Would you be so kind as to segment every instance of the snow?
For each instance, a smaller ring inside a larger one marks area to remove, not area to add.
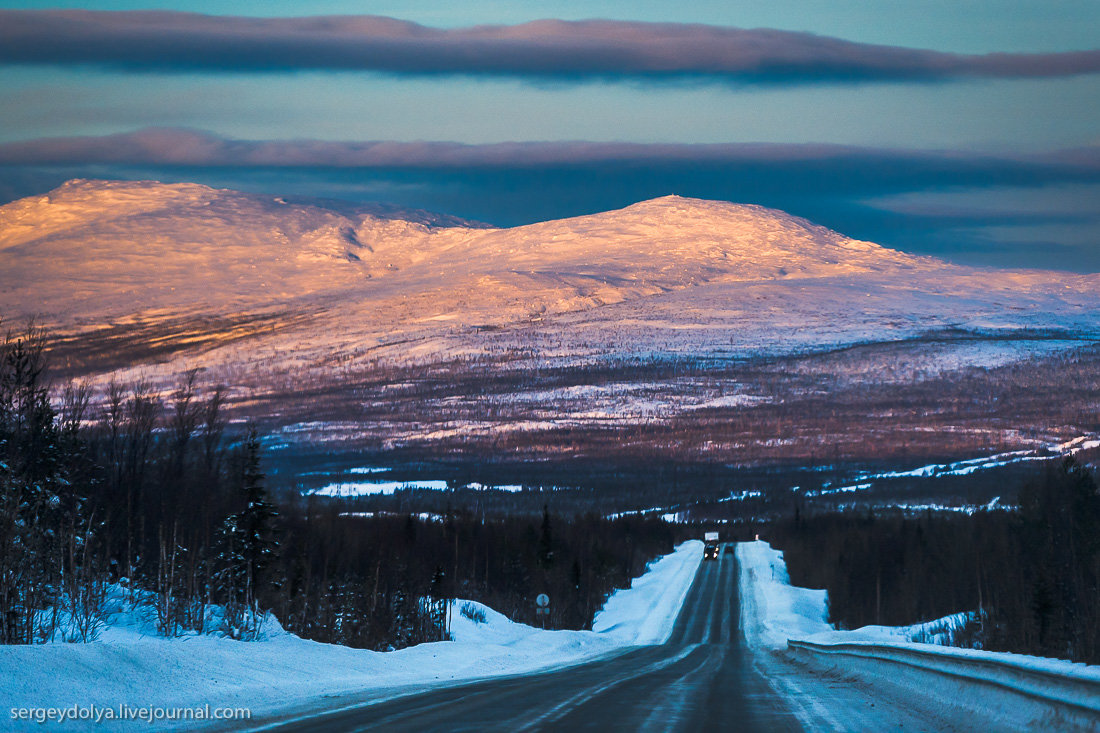
[[[869,626],[851,631],[835,631],[826,621],[826,591],[791,587],[782,555],[765,542],[739,543],[735,549],[740,565],[741,624],[754,665],[788,704],[807,730],[1094,730],[1100,700],[1094,692],[1100,682],[1100,668],[1065,661],[912,642],[913,637],[933,641],[951,626],[965,622],[966,612],[908,627]],[[833,654],[787,649],[788,638],[826,645],[845,644]]]
[[[969,475],[973,473],[1020,463],[1039,461],[1049,461],[1066,457],[1100,446],[1100,441],[1090,434],[1063,443],[1046,445],[1034,450],[1015,451],[943,464],[931,464],[908,470],[862,473],[855,477],[856,483],[835,487],[811,491],[804,494],[811,497],[863,491],[872,488],[875,480],[903,478],[925,478]],[[932,506],[896,504],[899,508],[943,508],[971,513],[980,507],[957,508]],[[984,507],[990,509],[995,508],[995,502]]]
[[[742,394],[736,395],[728,395],[705,401],[701,403],[688,405],[687,409],[692,410],[725,408],[750,406],[769,401],[769,398],[762,396]]]
[[[526,488],[522,485],[511,484],[505,485],[500,485],[484,484],[477,482],[473,482],[466,487],[468,488],[478,490],[491,490],[502,491],[510,493],[514,493],[522,491]]]
[[[788,638],[804,638],[833,630],[827,620],[827,594],[825,590],[815,590],[791,586],[785,563],[780,552],[773,550],[765,541],[738,543],[735,550],[739,564],[742,625],[748,646],[778,649],[786,649]]]
[[[445,521],[445,516],[441,514],[429,512],[410,513],[402,513],[382,511],[364,511],[360,512],[341,512],[339,516],[343,517],[358,518],[391,517],[406,517],[411,516],[423,521],[437,522],[441,522]]]
[[[406,481],[377,481],[333,483],[306,493],[321,496],[346,498],[371,495],[392,495],[396,490],[404,489],[447,490],[448,482],[444,480]]]
[[[675,552],[662,558],[651,565],[646,574],[634,580],[631,588],[614,592],[596,615],[593,624],[593,632],[606,634],[627,644],[661,644],[671,636],[675,620],[701,562],[702,543],[696,539],[681,544]]]
[[[737,544],[736,553],[739,562],[742,604],[742,620],[750,646],[775,649],[786,649],[788,638],[824,642],[872,641],[877,642],[910,642],[916,637],[931,637],[948,625],[963,622],[966,611],[923,623],[900,627],[868,626],[848,631],[838,631],[828,623],[827,591],[791,586],[782,553],[763,541]]]
[[[609,520],[613,520],[629,516],[633,516],[642,515],[655,512],[664,512],[664,507],[652,507],[647,509],[631,510],[613,513],[605,515],[605,518]]]
[[[927,503],[892,502],[881,506],[888,508],[902,511],[908,514],[914,514],[928,512],[947,512],[971,515],[981,512],[989,512],[1001,510],[1006,511],[1014,509],[1014,505],[1002,504],[1000,495],[985,504],[947,504],[931,502]]]
[[[452,614],[453,641],[423,644],[396,652],[382,653],[308,641],[286,632],[269,615],[262,641],[242,642],[210,635],[189,635],[170,640],[155,635],[151,607],[130,608],[118,587],[112,592],[110,622],[97,641],[86,644],[54,643],[30,646],[0,646],[0,708],[6,716],[11,708],[68,708],[74,705],[195,707],[203,705],[248,707],[254,717],[278,711],[310,711],[343,695],[379,699],[440,684],[561,667],[620,651],[632,645],[658,643],[668,637],[701,559],[698,541],[688,541],[652,563],[629,589],[615,591],[597,617],[594,631],[550,631],[514,623],[492,609],[472,601],[457,601]],[[67,730],[104,730],[90,722],[76,721],[61,726]],[[462,613],[462,607],[484,614],[484,624]]]
[[[1100,667],[1017,654],[951,647],[915,642],[914,637],[934,637],[944,626],[961,622],[965,612],[923,623],[899,627],[867,626],[852,630],[836,630],[827,622],[827,591],[791,586],[782,553],[763,541],[738,543],[736,553],[740,566],[739,586],[742,603],[742,622],[746,640],[751,648],[777,650],[786,649],[789,638],[823,644],[856,643],[894,644],[907,648],[931,651],[941,656],[1006,662],[1029,669],[1100,681]]]
[[[210,374],[246,373],[261,364],[272,373],[331,381],[334,363],[353,371],[366,361],[413,363],[523,352],[523,364],[585,364],[609,359],[666,358],[681,355],[720,358],[802,353],[861,343],[921,339],[942,329],[989,336],[924,341],[889,380],[932,375],[971,364],[992,365],[1080,345],[1097,336],[1100,275],[967,268],[854,240],[783,212],[756,206],[669,196],[598,214],[507,229],[480,228],[454,219],[371,211],[352,205],[307,204],[189,184],[77,180],[46,194],[0,206],[0,271],[7,275],[0,311],[70,335],[100,333],[148,343],[189,345],[191,350],[97,376],[126,383],[143,376],[165,386],[193,367],[207,368]],[[681,390],[616,383],[540,390],[506,399],[531,405],[552,404],[557,412],[544,417],[551,428],[566,420],[649,419],[696,409],[745,409],[766,396],[699,392],[683,400],[668,398]],[[358,426],[301,425],[337,435]],[[1038,340],[1019,335],[1028,330],[1051,332]]]
[[[1039,460],[1048,460],[1054,456],[1047,455],[1035,455],[1035,451],[1013,451],[992,456],[965,460],[947,464],[932,464],[905,471],[895,471],[864,475],[860,477],[873,479],[886,478],[948,476],[959,476],[968,475],[977,471],[1000,467],[1019,462]]]
[[[1060,453],[1075,454],[1082,451],[1094,449],[1100,446],[1100,440],[1092,436],[1082,436],[1054,447],[1054,449]]]
[[[398,490],[446,490],[451,487],[447,480],[421,480],[417,481],[370,481],[333,483],[317,489],[309,490],[308,494],[330,497],[349,498],[372,495],[391,495]],[[466,485],[466,488],[477,490],[497,490],[513,493],[525,490],[523,485],[491,485],[474,482]],[[351,473],[368,473],[363,470],[358,471],[352,470]]]

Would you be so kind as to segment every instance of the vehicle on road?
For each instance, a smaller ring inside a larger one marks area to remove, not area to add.
[[[709,531],[704,533],[704,560],[719,560],[719,533],[716,531]]]

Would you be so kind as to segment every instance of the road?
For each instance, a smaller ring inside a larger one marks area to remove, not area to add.
[[[733,554],[722,554],[717,562],[702,563],[676,622],[668,644],[637,648],[623,654],[556,671],[454,686],[296,721],[274,730],[315,732],[383,730],[387,731],[662,730],[706,730],[769,731],[802,730],[805,726],[757,668],[739,633],[738,568]]]

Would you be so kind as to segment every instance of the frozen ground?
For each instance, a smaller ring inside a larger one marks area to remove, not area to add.
[[[654,563],[627,589],[615,592],[597,616],[594,631],[546,631],[514,623],[486,606],[458,600],[452,623],[454,641],[425,644],[400,651],[381,653],[307,641],[283,631],[273,619],[268,623],[263,641],[240,642],[218,637],[192,635],[170,640],[155,635],[149,608],[130,610],[119,595],[113,601],[116,613],[98,641],[88,644],[55,643],[31,646],[0,646],[0,730],[10,730],[9,711],[15,708],[47,708],[141,706],[190,707],[202,705],[248,707],[254,716],[292,709],[308,711],[343,695],[373,694],[374,699],[421,690],[436,684],[554,668],[616,652],[626,646],[664,641],[669,633],[701,559],[700,542],[690,540]],[[476,622],[460,612],[463,605],[484,613],[485,622]],[[111,729],[79,722],[65,724],[64,729]],[[40,729],[34,722],[27,722],[24,729]]]

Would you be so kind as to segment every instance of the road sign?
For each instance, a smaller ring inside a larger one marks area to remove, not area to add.
[[[538,595],[536,599],[536,603],[539,607],[544,608],[548,606],[550,602],[550,598],[547,594],[543,593]]]

